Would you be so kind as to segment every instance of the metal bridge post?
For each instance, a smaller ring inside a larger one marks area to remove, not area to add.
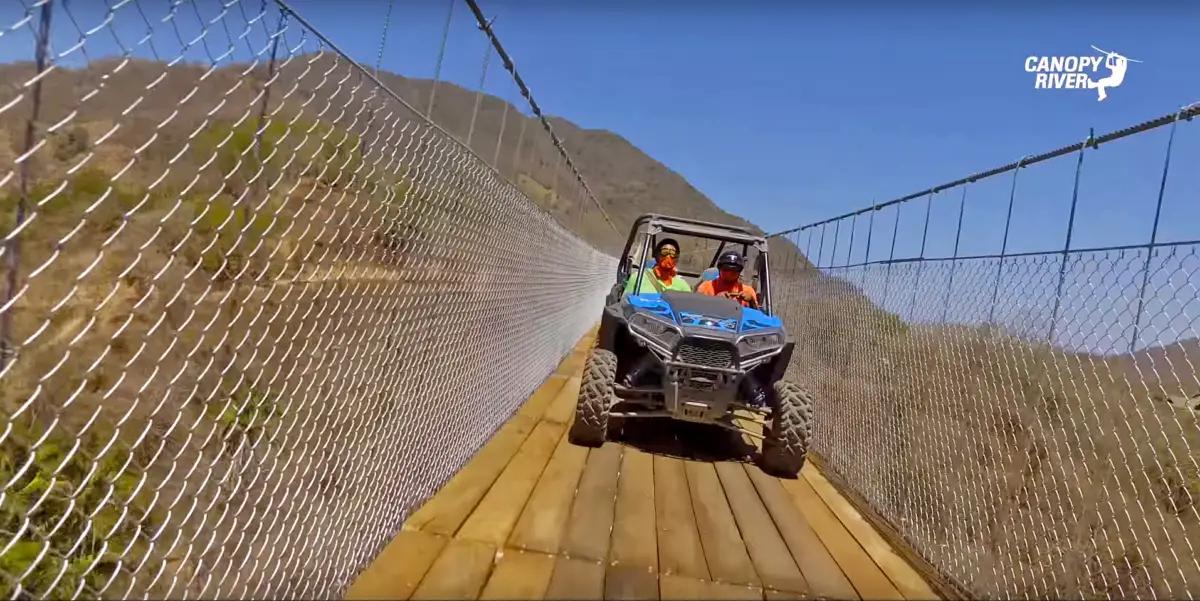
[[[1079,150],[1076,167],[1069,215],[1058,278],[1055,295],[1055,300],[1050,323],[1050,328],[1047,338],[1047,343],[1053,347],[1065,280],[1077,208],[1079,185],[1085,151],[1090,146],[1094,147],[1094,130],[1089,130],[1089,135]]]
[[[1144,308],[1145,294],[1150,274],[1150,264],[1156,249],[1162,208],[1172,152],[1174,139],[1179,119],[1184,114],[1182,109],[1176,116],[1169,131],[1163,168],[1160,184],[1157,196],[1155,212],[1150,239],[1146,246],[1146,258],[1143,269],[1143,276],[1139,286],[1138,299],[1128,353],[1136,352],[1140,331],[1141,318]]]

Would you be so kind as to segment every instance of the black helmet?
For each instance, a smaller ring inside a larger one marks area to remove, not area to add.
[[[717,262],[717,267],[720,269],[733,269],[740,272],[744,269],[744,260],[740,253],[733,251],[727,251],[722,253]]]

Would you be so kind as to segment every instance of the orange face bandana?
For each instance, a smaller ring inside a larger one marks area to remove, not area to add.
[[[728,269],[723,269],[719,271],[720,279],[725,283],[731,285],[739,281],[740,276],[740,272]]]
[[[676,274],[676,259],[674,251],[669,251],[661,254],[654,268],[655,273],[662,282],[667,285],[671,285],[673,278]]]

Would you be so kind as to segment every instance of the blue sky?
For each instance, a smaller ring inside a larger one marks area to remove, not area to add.
[[[586,127],[614,130],[682,175],[721,206],[773,231],[821,219],[1086,138],[1089,127],[1103,133],[1160,115],[1200,99],[1200,63],[1194,60],[1200,11],[1166,2],[1154,11],[1064,3],[1032,9],[1027,3],[995,3],[993,8],[952,9],[935,2],[918,3],[903,11],[872,2],[844,8],[789,9],[782,1],[747,4],[581,0],[557,5],[546,1],[486,0],[480,2],[543,108]],[[1165,129],[1088,154],[1075,245],[1136,243],[1148,237],[1166,137]],[[1074,168],[1073,160],[1061,159],[1026,172],[1016,208],[1025,226],[1009,247],[1016,251],[1061,247]],[[1087,90],[1036,90],[1022,63],[1030,55],[1091,54],[1092,43],[1145,62],[1130,67],[1125,83],[1101,103]],[[432,76],[447,2],[397,2],[383,66],[416,76]],[[360,0],[354,6],[378,6],[378,12],[340,10],[327,0],[297,0],[293,3],[352,54],[374,61],[385,2]],[[978,185],[966,216],[966,254],[998,251],[997,212],[1002,220],[1008,181]],[[462,3],[456,7],[443,76],[474,89],[485,46]],[[1186,209],[1184,189],[1187,161],[1200,161],[1199,126],[1183,127],[1176,141],[1176,171],[1166,195],[1167,239],[1200,233],[1176,227],[1200,214]],[[957,196],[936,206],[934,219],[956,219]],[[942,233],[928,252],[952,251],[953,237]],[[488,91],[515,94],[502,77],[494,77]],[[901,252],[920,246],[901,237]]]
[[[1033,9],[1026,3],[994,3],[970,9],[939,2],[909,3],[905,11],[874,2],[845,3],[843,8],[790,8],[781,0],[760,3],[602,0],[480,0],[485,13],[497,16],[495,27],[544,110],[587,127],[613,130],[681,174],[721,206],[773,231],[819,220],[1083,139],[1091,127],[1103,134],[1200,100],[1200,62],[1193,60],[1200,31],[1200,4],[1166,1],[1153,10],[1057,1]],[[1141,243],[1149,234],[1167,136],[1166,128],[1087,153],[1073,247]],[[1075,161],[1065,158],[1023,171],[1015,212],[1022,225],[1009,242],[1011,251],[1046,250],[1062,247]],[[1092,90],[1036,90],[1022,63],[1028,55],[1092,54],[1092,44],[1145,62],[1131,65],[1124,84],[1099,103]],[[382,68],[417,77],[432,77],[448,3],[444,0],[396,0]],[[291,4],[352,57],[374,64],[387,0],[293,0]],[[1198,238],[1200,126],[1182,125],[1175,141],[1175,167],[1166,192],[1162,240]],[[969,189],[961,254],[998,252],[1010,178],[1004,176]],[[442,78],[475,89],[486,44],[464,2],[456,2]],[[951,254],[959,191],[950,191],[935,201],[926,255]],[[917,254],[924,206],[907,205],[896,256]],[[72,0],[71,13],[84,31],[104,16],[101,2]],[[486,91],[519,101],[515,88],[493,60]],[[29,57],[28,36],[0,36],[0,58]],[[130,4],[119,10],[118,27],[128,41],[145,28]],[[198,30],[196,11],[187,2],[176,19],[185,35]],[[163,55],[179,47],[174,33],[159,25],[154,40]],[[55,29],[61,50],[78,34],[60,12]],[[168,0],[137,0],[152,20],[164,15]],[[88,39],[93,58],[107,45],[103,31]],[[0,22],[14,22],[19,4],[5,3]],[[205,0],[198,4],[201,16],[212,19],[215,3]],[[241,0],[252,15],[259,3]],[[236,13],[223,22],[244,23]],[[203,59],[197,47],[187,58]]]
[[[948,2],[906,3],[904,10],[876,2],[791,6],[779,0],[759,3],[602,0],[479,0],[543,109],[585,127],[613,130],[682,175],[724,209],[744,216],[771,232],[819,220],[1084,139],[1090,127],[1100,134],[1165,114],[1200,99],[1200,63],[1195,60],[1200,31],[1200,4],[1169,1],[1138,9],[1105,2],[985,3],[965,9]],[[1072,248],[1143,243],[1149,235],[1166,148],[1167,127],[1086,152]],[[1056,250],[1063,246],[1076,159],[1066,156],[1021,172],[1009,252]],[[396,0],[382,67],[412,77],[432,77],[448,1]],[[1037,90],[1022,65],[1028,55],[1092,55],[1091,44],[1144,62],[1131,65],[1124,83],[1099,103],[1094,90]],[[374,64],[387,5],[386,0],[294,0],[290,3],[353,58]],[[1200,239],[1200,124],[1186,123],[1177,131],[1159,241]],[[969,186],[959,255],[998,253],[1011,175]],[[475,89],[486,44],[465,4],[458,0],[449,36],[442,78]],[[953,250],[960,189],[934,198],[925,256],[949,256]],[[916,256],[923,234],[924,202],[904,206],[895,256]],[[862,262],[866,219],[858,221],[853,256],[848,255],[849,227],[842,227],[837,257],[830,259],[833,232],[828,230],[823,265]],[[895,210],[877,214],[870,260],[887,258]],[[486,91],[520,102],[515,88],[493,60]],[[73,0],[71,12],[84,30],[102,18],[101,3]],[[0,58],[29,57],[28,37],[0,36]],[[126,4],[117,28],[128,38],[145,28]],[[178,16],[186,39],[199,21],[190,4]],[[175,34],[160,26],[154,38],[160,49],[179,48]],[[59,48],[68,47],[73,25],[58,19]],[[148,15],[162,15],[167,1],[138,0]],[[4,3],[0,23],[16,20],[18,3]],[[211,0],[198,4],[203,17],[215,15]],[[87,46],[99,53],[104,44],[98,33]],[[252,14],[258,3],[242,0]],[[202,59],[197,48],[187,58]]]

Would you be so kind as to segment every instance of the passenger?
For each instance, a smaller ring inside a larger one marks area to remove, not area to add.
[[[744,268],[744,259],[737,251],[727,251],[720,256],[717,263],[719,274],[717,279],[702,282],[697,289],[698,293],[716,296],[720,296],[737,300],[746,307],[757,309],[759,307],[756,293],[753,287],[740,281],[740,275]]]
[[[672,238],[663,238],[655,247],[655,263],[652,269],[643,269],[644,274],[637,294],[661,293],[666,290],[692,292],[690,285],[681,277],[677,275],[676,264],[679,253],[679,243]],[[624,290],[625,294],[632,294],[638,274],[631,274]]]

